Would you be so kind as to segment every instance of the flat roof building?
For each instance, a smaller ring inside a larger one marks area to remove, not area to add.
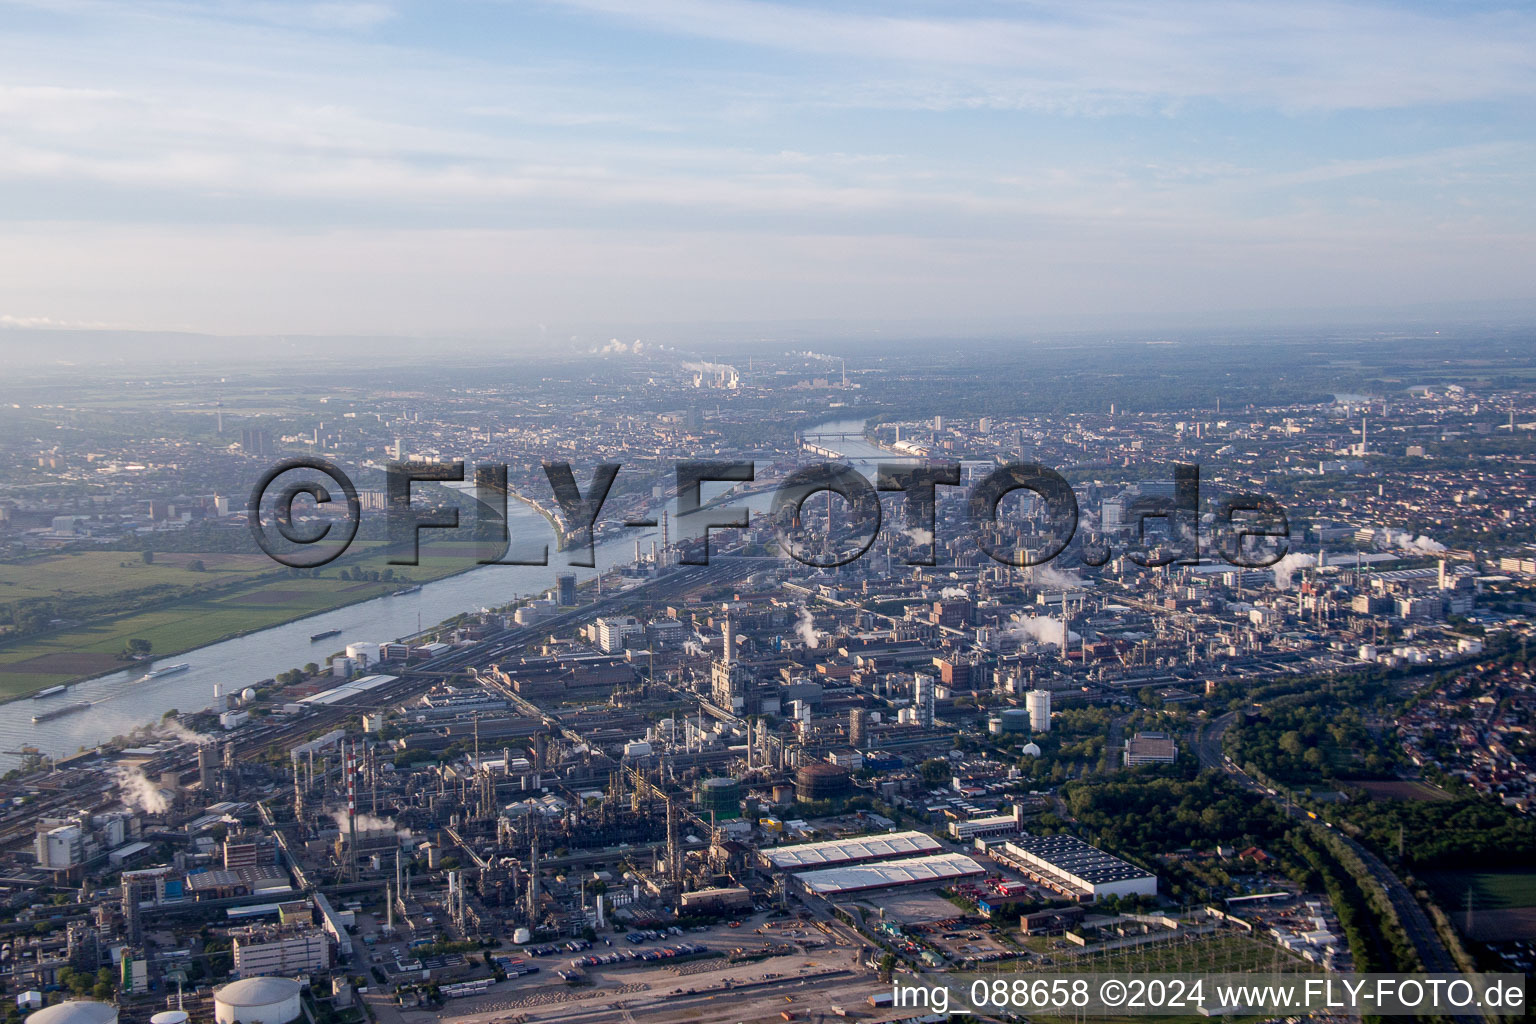
[[[972,858],[960,854],[942,853],[903,860],[858,864],[797,873],[793,877],[795,882],[806,891],[818,895],[828,896],[860,891],[908,885],[941,882],[984,875],[986,870]]]
[[[798,871],[939,852],[943,848],[933,837],[917,831],[906,831],[823,842],[776,847],[760,851],[759,860],[763,867],[784,871]]]
[[[1110,896],[1157,895],[1157,879],[1154,874],[1102,851],[1072,835],[1022,836],[993,848],[993,853],[1026,873],[1034,880],[1056,891],[1080,900],[1094,900]]]
[[[1171,736],[1160,732],[1138,732],[1127,741],[1123,757],[1125,766],[1135,766],[1148,764],[1175,763],[1177,756],[1177,743]]]

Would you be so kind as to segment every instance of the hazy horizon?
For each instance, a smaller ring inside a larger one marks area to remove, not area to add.
[[[0,326],[273,335],[476,335],[583,324],[1011,324],[1026,330],[1076,317],[1223,319],[1267,311],[1534,302],[1531,97],[1536,94],[1536,11],[1493,6],[1312,2],[1281,6],[1187,2],[1154,6],[975,3],[963,5],[674,0],[634,6],[598,0],[432,5],[408,2],[7,2],[0,6],[0,210],[7,242],[0,260]]]

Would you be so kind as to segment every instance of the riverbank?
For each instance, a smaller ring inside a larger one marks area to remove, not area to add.
[[[0,648],[0,704],[21,699],[54,685],[73,685],[133,668],[134,663],[120,656],[131,638],[150,641],[150,661],[158,661],[200,648],[393,594],[404,587],[439,581],[478,567],[472,544],[463,544],[464,553],[441,554],[448,541],[424,547],[420,565],[402,569],[384,564],[383,544],[373,542],[374,551],[345,569],[373,572],[389,568],[400,574],[391,580],[343,580],[339,568],[331,567],[300,579],[280,573],[263,573],[248,586],[170,598],[162,604],[66,628]]]

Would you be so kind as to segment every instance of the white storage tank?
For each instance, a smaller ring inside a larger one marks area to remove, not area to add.
[[[215,990],[215,1021],[220,1024],[289,1024],[301,1015],[300,1000],[301,984],[293,979],[278,977],[253,977],[229,983]]]
[[[531,933],[529,929],[525,927],[518,927],[513,934],[513,943],[519,945],[524,945],[531,941]]]
[[[26,1024],[118,1024],[118,1009],[115,1005],[91,1000],[70,1000],[37,1011],[26,1017]]]
[[[190,1015],[186,1011],[180,1010],[165,1010],[150,1017],[151,1024],[188,1024]]]
[[[360,668],[365,669],[370,665],[376,664],[379,660],[380,650],[380,644],[372,642],[360,642],[346,645],[344,654],[358,664]]]

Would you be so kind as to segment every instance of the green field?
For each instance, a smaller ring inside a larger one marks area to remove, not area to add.
[[[1171,938],[1167,941],[1117,949],[1087,952],[1059,937],[1049,939],[1044,948],[1040,948],[1033,937],[1023,940],[1030,949],[1051,956],[1052,964],[1009,965],[1003,971],[1013,973],[1110,973],[1123,972],[1158,973],[1200,972],[1204,973],[1293,972],[1311,973],[1323,969],[1285,950],[1272,940],[1225,929],[1211,935]]]
[[[108,609],[113,596],[133,594],[143,601],[147,588],[155,588],[149,605],[123,614],[103,613],[41,636],[0,644],[0,699],[11,699],[50,686],[115,671],[133,664],[122,656],[129,638],[149,640],[155,659],[393,592],[406,584],[438,579],[474,567],[473,557],[445,544],[424,548],[420,566],[388,567],[382,545],[361,542],[345,558],[313,575],[295,577],[263,556],[234,554],[157,554],[153,564],[144,564],[137,553],[92,551],[76,555],[57,555],[0,566],[0,601],[32,597],[94,602]],[[342,580],[340,569],[393,570],[396,578],[388,582]],[[200,558],[207,571],[195,572],[185,565]]]
[[[155,586],[189,591],[216,587],[234,580],[248,579],[278,568],[265,556],[224,553],[195,554],[159,553],[152,564],[145,564],[137,552],[105,551],[84,551],[66,554],[48,555],[19,562],[0,564],[0,603],[33,598],[61,600],[110,596]],[[201,560],[206,571],[198,573],[186,567],[195,560]]]
[[[1425,872],[1426,876],[1440,895],[1442,904],[1453,913],[1465,907],[1469,886],[1472,891],[1474,909],[1491,910],[1536,907],[1536,870],[1495,872],[1449,871]]]

